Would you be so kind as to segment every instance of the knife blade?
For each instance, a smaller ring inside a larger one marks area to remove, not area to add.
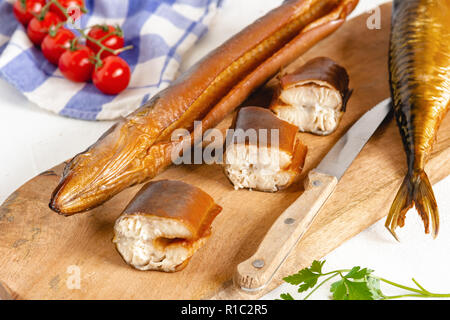
[[[363,148],[392,109],[390,98],[381,102],[363,115],[337,142],[322,160],[318,166],[309,173],[305,183],[305,191],[292,205],[285,210],[275,222],[267,233],[253,256],[238,265],[233,281],[237,288],[246,293],[257,293],[268,285],[284,261],[309,228],[320,210],[334,191],[339,181]]]
[[[342,136],[322,160],[315,170],[322,173],[334,176],[339,180],[357,156],[387,115],[391,109],[391,100],[390,97],[368,111]]]

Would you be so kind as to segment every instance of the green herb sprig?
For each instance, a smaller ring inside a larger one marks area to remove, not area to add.
[[[428,291],[413,278],[412,280],[417,288],[410,287],[390,281],[380,277],[373,275],[373,270],[356,266],[351,269],[336,270],[328,272],[322,271],[325,261],[314,261],[310,267],[301,270],[297,273],[283,279],[284,281],[292,285],[298,286],[298,292],[301,293],[310,290],[308,294],[302,299],[306,300],[318,289],[326,283],[339,276],[339,279],[331,284],[330,290],[333,300],[386,300],[397,299],[407,297],[432,298],[443,298],[450,297],[450,294],[439,294]],[[390,296],[384,295],[380,288],[381,282],[404,290],[408,293],[394,296]],[[282,300],[295,300],[289,293],[285,293],[280,296]]]

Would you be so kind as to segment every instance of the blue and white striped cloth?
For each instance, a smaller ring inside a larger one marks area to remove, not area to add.
[[[42,108],[64,116],[88,120],[105,120],[114,119],[126,115],[144,103],[153,95],[167,86],[176,76],[184,53],[205,33],[222,0],[85,0],[89,13],[81,18],[81,27],[104,23],[121,26],[124,32],[126,45],[134,45],[133,49],[120,54],[131,66],[132,76],[129,87],[117,96],[104,95],[97,90],[92,83],[75,83],[65,79],[57,68],[45,60],[39,49],[35,48],[28,39],[24,28],[16,21],[12,12],[12,0],[0,0],[0,77],[4,78],[19,90],[30,100]]]

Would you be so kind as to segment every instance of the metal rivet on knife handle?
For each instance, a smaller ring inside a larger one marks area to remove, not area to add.
[[[287,218],[284,222],[285,224],[290,225],[294,223],[295,221],[295,219],[291,218]]]
[[[261,269],[259,268],[263,268],[265,264],[263,260],[258,259],[258,260],[253,261],[252,265],[256,268]]]
[[[322,182],[320,180],[316,180],[314,181],[313,182],[313,186],[318,187],[322,185]]]

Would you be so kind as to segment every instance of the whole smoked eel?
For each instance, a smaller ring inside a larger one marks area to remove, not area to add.
[[[358,3],[358,0],[292,0],[273,10],[234,36],[204,58],[176,80],[171,86],[154,96],[149,102],[118,122],[110,129],[91,147],[76,156],[66,165],[61,181],[52,194],[50,208],[59,213],[67,216],[89,210],[103,203],[127,187],[144,182],[154,177],[172,163],[172,151],[183,142],[171,140],[172,133],[178,129],[186,129],[190,131],[193,138],[191,143],[196,143],[200,137],[199,133],[215,126],[229,113],[241,104],[253,91],[275,75],[284,66],[292,62],[316,43],[329,35],[339,28]],[[195,120],[201,121],[201,125],[194,128]]]

